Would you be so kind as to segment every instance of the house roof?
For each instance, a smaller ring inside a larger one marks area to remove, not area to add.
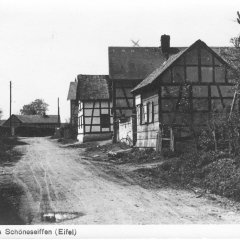
[[[92,100],[97,99],[101,100],[110,99],[109,83],[109,79],[107,75],[79,75],[77,76],[78,82],[78,88],[77,93],[79,100]]]
[[[151,84],[161,75],[176,61],[185,53],[188,51],[189,51],[195,46],[198,44],[200,44],[209,49],[220,61],[225,63],[227,64],[219,55],[221,49],[225,49],[226,48],[215,47],[211,48],[206,45],[203,41],[199,40],[198,40],[195,42],[189,47],[182,50],[176,54],[169,57],[169,59],[163,63],[158,67],[142,81],[130,92],[135,92]]]
[[[2,126],[6,120],[0,120],[0,126]]]
[[[35,123],[35,124],[39,123],[43,124],[43,123],[47,124],[54,123],[58,123],[58,115],[48,115],[44,116],[40,115],[11,115],[16,117],[23,123]]]
[[[70,82],[69,90],[67,100],[76,100],[77,94],[77,82]]]
[[[129,80],[138,79],[143,79],[155,69],[159,67],[164,61],[165,63],[166,58],[160,47],[109,47],[108,51],[109,53],[109,77],[112,79],[125,79]],[[171,47],[168,54],[173,55],[186,48],[184,47]]]

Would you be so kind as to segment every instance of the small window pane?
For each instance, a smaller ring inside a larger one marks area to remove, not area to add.
[[[147,112],[147,105],[144,105],[144,122],[147,123],[148,122],[148,118],[147,120],[148,117]]]
[[[141,114],[140,123],[142,124],[146,123],[145,122],[144,107],[142,104],[140,108],[141,111],[140,116]]]

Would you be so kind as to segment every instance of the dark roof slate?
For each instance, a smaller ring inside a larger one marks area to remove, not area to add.
[[[95,99],[104,100],[108,100],[110,99],[109,80],[109,79],[107,75],[83,75],[81,74],[77,76],[78,82],[78,88],[77,93],[79,101],[80,100],[97,100]]]
[[[35,124],[39,123],[43,124],[46,123],[44,124],[58,123],[58,115],[48,115],[44,116],[40,115],[11,115],[16,117],[23,123],[35,123]]]
[[[158,77],[174,62],[181,56],[183,55],[183,53],[188,49],[185,49],[176,54],[172,56],[160,66],[157,68],[149,75],[135,87],[132,91],[133,92],[146,86],[150,84]]]
[[[143,79],[155,69],[159,67],[164,61],[165,63],[166,58],[160,47],[109,47],[108,51],[109,57],[109,77],[112,79],[125,79],[129,80],[138,79]],[[171,47],[169,53],[171,55],[176,54],[186,47]]]

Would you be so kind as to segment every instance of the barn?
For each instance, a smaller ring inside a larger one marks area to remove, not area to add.
[[[161,46],[153,47],[109,47],[108,51],[109,57],[109,77],[112,83],[112,98],[114,130],[114,134],[113,139],[115,142],[118,140],[119,132],[119,122],[126,119],[128,120],[135,112],[135,100],[131,90],[136,87],[139,83],[153,71],[166,61],[168,57],[173,55],[185,48],[177,47],[170,47],[170,35],[161,35]]]
[[[10,133],[9,128],[3,126],[3,124],[4,124],[6,120],[0,120],[0,136],[2,136],[9,135],[9,131]]]
[[[4,122],[2,126],[5,127],[10,128],[11,126],[12,131],[12,135],[29,136],[49,136],[54,134],[56,128],[60,126],[60,117],[57,115],[18,115],[12,114],[10,118]]]
[[[112,103],[111,102],[111,84],[107,75],[84,75],[80,74],[77,77],[75,82],[71,82],[69,88],[68,99],[71,103],[71,123],[75,126],[77,126],[77,138],[80,142],[84,142],[93,140],[110,139],[112,136],[113,126],[112,128],[113,122],[111,112]]]
[[[172,147],[174,143],[174,139],[181,138],[190,134],[190,128],[196,128],[200,126],[205,126],[211,111],[220,111],[229,107],[231,104],[233,96],[233,85],[228,78],[228,65],[217,53],[217,48],[214,50],[206,45],[203,41],[198,40],[189,47],[170,57],[150,74],[139,84],[131,91],[134,95],[137,115],[137,141],[136,146],[142,148],[157,148],[159,143],[159,136],[164,136],[165,132],[168,132],[169,140]]]

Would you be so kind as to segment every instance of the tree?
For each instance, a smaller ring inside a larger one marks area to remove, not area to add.
[[[232,83],[233,82],[235,85],[235,89],[238,96],[240,93],[240,35],[236,36],[238,37],[234,37],[230,39],[230,41],[233,45],[233,47],[231,48],[227,48],[224,50],[222,50],[220,54],[221,54],[223,58],[227,61],[230,67],[230,68],[228,72],[228,77]],[[238,11],[237,14],[237,21],[240,25],[240,14]]]
[[[48,106],[49,106],[48,104],[44,102],[45,101],[41,99],[37,99],[35,100],[29,104],[24,105],[22,109],[20,111],[21,114],[24,115],[44,115],[48,110]]]
[[[205,143],[209,142],[211,146],[213,142],[215,151],[219,150],[220,146],[222,151],[224,148],[228,149],[229,153],[240,154],[240,133],[239,129],[240,123],[240,115],[239,111],[240,97],[240,37],[239,35],[230,39],[230,41],[234,46],[230,48],[224,48],[219,54],[225,59],[229,66],[227,72],[227,77],[229,82],[233,83],[233,87],[234,93],[231,105],[231,108],[226,108],[220,112],[217,110],[212,109],[211,116],[209,120],[208,127],[208,133],[203,139]],[[237,21],[240,25],[240,13],[237,11]],[[209,141],[205,141],[208,138]]]
[[[0,120],[2,118],[3,112],[1,108],[0,111]]]

